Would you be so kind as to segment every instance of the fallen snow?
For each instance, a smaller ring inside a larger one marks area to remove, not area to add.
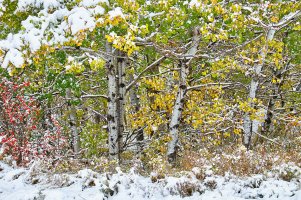
[[[154,183],[152,182],[150,177],[144,177],[137,174],[134,169],[129,173],[123,173],[118,167],[115,174],[100,174],[89,169],[80,170],[77,174],[46,174],[36,173],[38,165],[32,165],[29,169],[12,167],[0,161],[0,200],[69,200],[73,199],[78,200],[100,200],[104,199],[119,200],[142,200],[146,199],[157,200],[178,200],[182,199],[193,200],[209,200],[213,199],[226,200],[257,199],[265,199],[270,200],[274,199],[287,200],[301,200],[301,190],[300,185],[301,177],[296,178],[289,182],[279,179],[276,174],[272,172],[268,175],[255,175],[244,179],[228,174],[223,177],[219,176],[209,175],[203,181],[197,180],[194,174],[199,173],[199,169],[194,168],[193,172],[188,172],[186,176],[176,177],[168,177],[161,179]],[[179,192],[179,188],[185,184],[193,185],[195,191],[192,196],[184,197]],[[275,170],[279,172],[287,166]],[[295,169],[301,171],[300,167]]]

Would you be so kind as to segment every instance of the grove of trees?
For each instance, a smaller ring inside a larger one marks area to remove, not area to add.
[[[239,1],[217,0],[194,0],[188,1],[174,0],[0,0],[0,62],[1,66],[0,101],[0,134],[1,154],[11,154],[19,164],[27,163],[36,157],[56,157],[69,154],[77,158],[89,158],[105,156],[116,162],[122,162],[127,152],[147,161],[160,156],[174,166],[184,150],[197,151],[207,146],[218,147],[226,145],[241,144],[250,149],[257,145],[267,143],[287,148],[294,148],[295,140],[300,139],[301,121],[301,2],[297,0],[247,0]]]

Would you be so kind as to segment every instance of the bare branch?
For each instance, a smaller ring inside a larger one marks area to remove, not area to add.
[[[56,50],[60,50],[73,51],[82,51],[88,54],[90,54],[94,56],[104,58],[102,59],[107,60],[107,56],[111,57],[122,58],[127,58],[122,56],[116,56],[118,55],[108,53],[99,49],[98,50],[94,50],[90,48],[82,47],[76,47],[66,46],[62,46],[61,48],[57,47]]]
[[[102,98],[107,99],[109,98],[105,95],[93,95],[89,94],[91,95],[82,95],[81,98],[97,98],[101,97]]]
[[[233,85],[233,83],[206,83],[208,84],[203,84],[192,86],[187,88],[187,90],[191,90],[198,89],[203,87],[216,86],[226,86]]]
[[[126,92],[128,92],[138,81],[142,76],[145,73],[149,70],[161,63],[162,61],[166,59],[166,58],[167,57],[163,56],[161,57],[147,67],[130,83],[129,84],[126,88]]]
[[[274,28],[281,29],[287,25],[291,22],[293,21],[297,18],[301,16],[301,10],[296,10],[298,11],[289,14],[282,18],[279,22],[280,23],[274,24],[271,26]]]

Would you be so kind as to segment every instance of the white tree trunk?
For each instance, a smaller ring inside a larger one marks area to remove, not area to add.
[[[199,43],[198,31],[196,27],[193,34],[193,38],[191,47],[188,51],[183,60],[180,61],[180,81],[178,90],[174,107],[172,113],[171,119],[169,127],[169,132],[171,137],[171,141],[168,144],[168,149],[167,154],[168,162],[172,164],[175,164],[177,153],[178,139],[180,122],[184,105],[185,103],[185,98],[184,100],[187,90],[187,78],[189,74],[189,62],[187,62],[187,58],[190,58],[190,60],[194,57],[197,51]]]
[[[118,127],[119,127],[117,119],[118,118],[117,109],[117,93],[116,72],[116,66],[114,66],[114,58],[113,56],[109,56],[109,60],[107,62],[107,67],[106,65],[107,70],[108,82],[108,104],[107,119],[108,123],[109,141],[108,140],[109,146],[109,156],[111,160],[119,160],[119,154],[118,133]],[[112,53],[112,49],[111,45],[107,43],[106,46],[106,50],[109,55],[113,54]]]
[[[254,107],[253,102],[254,98],[256,98],[259,82],[259,77],[265,62],[265,60],[268,48],[268,42],[272,40],[276,31],[275,29],[270,29],[267,34],[266,39],[266,43],[260,54],[261,59],[262,59],[261,63],[256,66],[255,67],[254,72],[255,70],[255,73],[251,81],[248,98],[249,100],[249,105],[250,107]],[[251,140],[252,134],[254,131],[258,131],[259,123],[258,123],[250,118],[251,113],[246,113],[244,117],[244,125],[243,123],[244,131],[244,135],[243,144],[249,149],[251,144]]]
[[[189,67],[186,65],[185,60],[180,62],[180,82],[174,107],[173,110],[169,127],[170,127],[170,132],[171,140],[168,145],[168,150],[167,154],[168,160],[170,163],[174,163],[176,160],[178,138],[180,121],[185,101],[184,99],[187,91],[187,77],[189,73]]]
[[[117,102],[118,122],[118,126],[119,124],[118,133],[118,137],[119,153],[121,153],[123,149],[123,136],[125,128],[125,95],[126,91],[125,76],[126,76],[125,71],[127,63],[127,60],[125,59],[125,55],[123,52],[119,51],[117,51],[118,58],[117,59],[117,74],[116,78],[118,93],[117,98]]]
[[[256,66],[255,67],[255,74],[252,79],[251,81],[248,99],[250,99],[249,106],[254,107],[252,101],[255,97],[256,99],[256,94],[258,89],[259,81],[259,77],[263,67],[265,63],[265,60],[268,48],[268,42],[272,40],[273,40],[274,36],[276,32],[276,29],[280,29],[283,28],[290,23],[292,19],[299,17],[301,15],[301,11],[297,9],[297,11],[290,13],[282,18],[278,23],[268,25],[269,29],[266,36],[266,43],[260,54],[260,56],[262,60],[262,62]],[[244,135],[243,144],[249,149],[251,144],[251,140],[252,134],[253,132],[258,130],[259,123],[254,124],[254,120],[250,120],[250,113],[246,113],[244,117],[244,122],[243,126],[244,130]]]
[[[108,122],[109,142],[109,154],[110,160],[120,161],[120,154],[122,150],[123,146],[123,141],[124,123],[125,89],[125,73],[126,59],[124,58],[124,54],[117,50],[113,51],[111,45],[107,43],[106,48],[107,53],[113,56],[109,56],[109,60],[106,66],[107,70],[108,82],[108,113],[107,118]]]

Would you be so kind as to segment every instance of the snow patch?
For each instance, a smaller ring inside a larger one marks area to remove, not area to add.
[[[117,17],[125,18],[121,8],[119,7],[117,7],[113,10],[108,12],[110,20],[111,19],[112,20]]]
[[[190,9],[191,8],[196,7],[197,8],[201,6],[201,2],[198,0],[191,0],[189,4]]]
[[[80,31],[81,30],[87,29],[91,29],[95,27],[95,19],[96,18],[92,17],[90,10],[89,12],[86,8],[79,7],[81,8],[76,8],[71,11],[73,13],[69,15],[68,20],[69,26],[70,24],[71,31],[73,35]]]
[[[54,9],[60,7],[61,5],[62,0],[19,0],[18,3],[18,10],[20,11],[24,11],[29,7],[34,7],[39,8],[43,7],[45,10]]]
[[[22,66],[24,62],[23,54],[19,51],[16,49],[13,48],[11,49],[7,52],[5,57],[2,63],[2,67],[4,68],[8,68],[8,66],[10,63],[16,67],[18,68],[22,67]]]
[[[193,173],[199,173],[205,169],[196,168],[180,177],[168,177],[152,182],[151,177],[144,177],[135,173],[133,169],[128,173],[122,172],[120,168],[116,169],[117,173],[113,174],[108,173],[100,174],[88,169],[84,169],[75,174],[71,174],[37,175],[40,180],[37,184],[31,184],[27,181],[28,177],[32,175],[33,170],[39,170],[39,164],[29,169],[21,168],[14,168],[0,162],[0,199],[7,200],[13,199],[16,200],[32,200],[37,199],[54,200],[68,200],[73,199],[80,200],[84,199],[95,200],[103,199],[120,200],[145,200],[143,199],[156,200],[160,199],[169,200],[174,200],[187,199],[185,200],[218,199],[222,200],[263,199],[300,200],[301,194],[301,187],[300,182],[301,176],[288,182],[281,179],[277,178],[276,174],[290,166],[300,172],[300,168],[291,165],[285,166],[279,166],[279,169],[271,172],[274,176],[267,176],[262,174],[244,178],[235,177],[234,175],[227,174],[223,177],[213,175],[207,176],[204,181],[200,180],[193,176]],[[66,184],[60,185],[51,180],[57,180],[61,181],[63,176],[67,180]]]

